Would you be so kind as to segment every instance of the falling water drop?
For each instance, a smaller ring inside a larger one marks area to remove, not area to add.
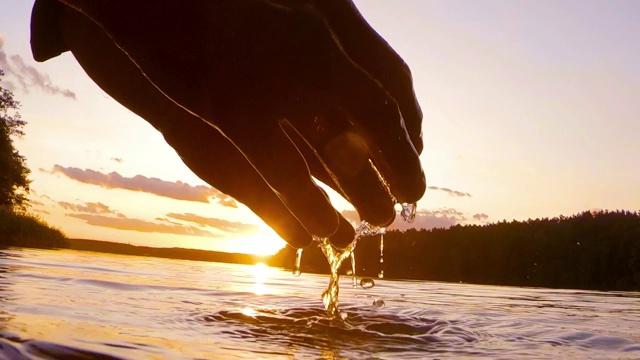
[[[373,279],[366,277],[368,278],[362,278],[360,282],[360,286],[364,289],[370,289],[374,287],[375,285],[375,283]]]
[[[374,308],[381,308],[385,306],[385,304],[384,300],[376,298],[377,299],[374,299],[372,304]]]
[[[351,260],[351,269],[352,283],[352,287],[356,288],[358,286],[357,281],[356,269],[355,258],[355,251],[352,251],[350,256]]]
[[[414,221],[416,215],[417,205],[416,203],[403,203],[402,206],[401,215],[404,221],[411,223]]]
[[[380,263],[384,263],[384,235],[382,232],[380,235]]]
[[[292,273],[295,277],[299,277],[301,274],[300,265],[301,267],[301,260],[303,249],[304,248],[300,248],[296,250],[296,256],[294,265]]]
[[[378,272],[378,277],[379,279],[383,279],[384,277],[384,270],[380,270],[379,274]]]

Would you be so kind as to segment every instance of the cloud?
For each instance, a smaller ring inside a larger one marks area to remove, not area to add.
[[[98,203],[88,202],[83,205],[78,204],[74,204],[67,202],[58,202],[57,204],[64,209],[79,212],[97,214],[118,214],[113,210],[112,210],[106,205],[99,202]]]
[[[430,190],[442,191],[447,193],[450,196],[467,197],[471,197],[471,194],[467,192],[463,192],[454,190],[447,188],[432,186],[431,186],[426,187]]]
[[[444,208],[446,209],[430,210],[417,210],[415,220],[411,223],[406,222],[399,216],[397,216],[393,223],[389,227],[389,229],[400,230],[406,230],[411,228],[422,229],[447,228],[458,224],[467,220],[463,213],[457,210],[450,208]]]
[[[114,157],[109,160],[111,160],[118,163],[122,163],[123,161],[123,159],[122,158]]]
[[[174,219],[196,223],[198,225],[211,227],[225,232],[234,233],[249,233],[257,231],[259,228],[257,225],[238,222],[233,222],[222,219],[204,217],[197,215],[188,213],[184,214],[179,214],[171,213],[166,215],[166,216]]]
[[[182,223],[175,221],[170,220],[166,218],[158,217],[156,217],[155,220],[166,222],[175,225],[182,225]]]
[[[83,170],[79,168],[71,167],[65,167],[56,164],[50,173],[61,173],[73,180],[88,184],[97,185],[109,189],[123,189],[149,193],[160,196],[181,200],[210,203],[210,198],[215,199],[219,204],[229,207],[237,207],[235,200],[223,193],[211,187],[202,185],[192,186],[186,183],[180,181],[172,182],[166,181],[156,178],[149,178],[142,175],[137,175],[130,178],[124,177],[116,172],[105,174],[94,170],[88,169]]]
[[[0,69],[4,70],[9,80],[4,81],[9,88],[16,87],[26,93],[33,88],[38,88],[46,93],[54,95],[61,95],[69,98],[76,99],[76,94],[68,89],[61,88],[52,84],[51,80],[47,74],[39,72],[36,68],[26,63],[20,55],[8,55],[3,51],[4,39],[0,34]]]
[[[92,214],[67,214],[67,216],[77,218],[83,220],[90,225],[111,228],[121,230],[126,230],[153,233],[159,233],[205,237],[209,238],[214,237],[220,238],[222,236],[193,226],[189,226],[168,224],[163,224],[137,219],[126,218],[124,215],[116,217]]]
[[[443,208],[445,209],[431,210],[417,210],[415,220],[411,223],[405,222],[399,214],[388,228],[389,230],[400,230],[402,231],[413,228],[420,229],[447,228],[463,222],[467,220],[463,213],[457,210],[450,208]],[[355,224],[360,222],[357,212],[353,210],[346,210],[341,212],[345,218]]]
[[[473,217],[474,220],[483,221],[487,220],[490,217],[486,214],[482,213],[478,214],[474,214]]]
[[[90,225],[111,228],[121,230],[126,230],[142,232],[159,233],[196,236],[201,237],[221,237],[223,235],[204,230],[194,226],[186,226],[182,224],[168,221],[167,219],[155,219],[167,222],[170,224],[164,224],[138,219],[128,218],[123,214],[112,209],[108,206],[99,202],[87,202],[83,204],[75,204],[61,201],[56,203],[64,209],[73,212],[65,214],[66,216],[76,218],[83,220]]]

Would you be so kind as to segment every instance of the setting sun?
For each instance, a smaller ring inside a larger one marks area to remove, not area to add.
[[[286,242],[273,232],[265,229],[244,237],[240,237],[234,240],[234,242],[228,245],[228,252],[246,253],[256,255],[273,255],[286,246]]]

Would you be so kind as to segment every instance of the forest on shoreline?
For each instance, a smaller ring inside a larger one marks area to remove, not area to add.
[[[68,249],[83,251],[89,251],[125,255],[155,257],[186,260],[216,262],[242,264],[252,265],[258,262],[264,262],[268,260],[269,256],[233,253],[172,247],[174,248],[164,248],[140,246],[113,242],[82,239],[67,239]]]
[[[67,238],[59,229],[51,227],[43,220],[36,216],[23,212],[0,206],[0,248],[14,247],[51,248],[68,248]]]
[[[376,277],[382,269],[386,279],[427,280],[495,285],[612,290],[640,291],[640,213],[627,211],[587,211],[576,215],[521,221],[502,222],[485,225],[458,225],[445,229],[389,231],[384,235],[384,262],[380,263],[380,249],[379,236],[360,239],[355,252],[357,276]],[[309,246],[303,251],[301,271],[317,273],[329,273],[329,268],[326,259],[317,246]],[[287,246],[269,260],[270,265],[288,268],[292,268],[295,257],[295,249]],[[351,267],[348,258],[342,265],[342,275]]]

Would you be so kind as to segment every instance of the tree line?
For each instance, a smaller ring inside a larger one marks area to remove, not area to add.
[[[593,212],[587,211],[568,217],[564,216],[523,221],[500,222],[486,225],[458,225],[445,229],[390,231],[384,235],[384,262],[380,263],[379,237],[360,239],[355,254],[358,275],[374,277],[383,268],[385,278],[425,280],[499,285],[606,290],[640,290],[640,213],[619,210]],[[328,265],[323,255],[316,246],[311,246],[303,252],[302,271],[328,273]],[[271,265],[292,268],[295,249],[285,248],[272,258]],[[343,272],[350,268],[350,263],[344,261]]]
[[[15,148],[14,140],[25,135],[23,129],[26,123],[21,117],[18,111],[21,104],[15,99],[11,91],[0,86],[0,248],[11,246],[43,247],[48,248],[66,246],[64,234],[58,229],[52,228],[41,219],[27,212],[29,204],[28,199],[31,181],[28,177],[30,171],[26,163],[26,158]],[[5,73],[0,68],[0,81]]]

